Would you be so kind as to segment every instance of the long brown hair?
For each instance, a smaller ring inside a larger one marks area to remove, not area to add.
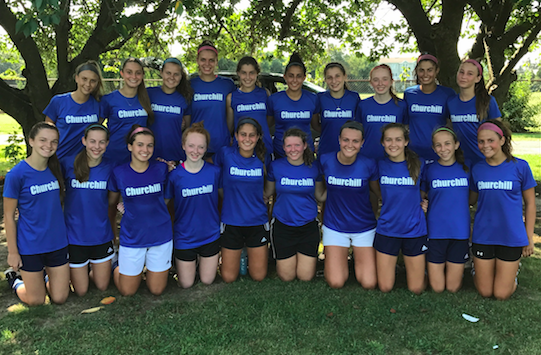
[[[410,177],[414,180],[415,184],[420,177],[421,163],[417,154],[406,146],[404,150],[405,155],[405,159]],[[401,130],[403,134],[405,141],[409,143],[409,133],[408,129],[404,124],[398,123],[389,123],[382,128],[381,144],[384,142],[385,134],[386,131],[392,128],[397,128]]]
[[[467,59],[462,62],[461,66],[465,63],[469,63],[473,64],[476,68],[478,72],[478,76],[481,77],[480,81],[475,84],[474,90],[476,105],[476,111],[479,122],[487,119],[490,102],[490,96],[486,87],[485,81],[483,75],[482,67],[478,61],[474,59]]]
[[[154,114],[151,107],[151,102],[147,92],[145,83],[143,78],[137,89],[137,95],[139,102],[143,108],[147,113],[147,125],[150,126],[154,123]],[[121,71],[125,70],[124,69],[126,64],[131,62],[136,63],[141,66],[144,75],[144,65],[139,59],[132,57],[126,59],[123,63],[121,67]]]
[[[434,130],[432,134],[432,145],[434,148],[434,138],[436,134],[442,132],[446,132],[450,134],[453,138],[455,145],[458,141],[459,142],[458,138],[456,134],[452,128],[445,126],[446,127],[441,127]],[[455,159],[458,163],[462,165],[464,171],[468,173],[469,169],[465,163],[465,157],[463,151],[460,146],[455,150]]]
[[[391,81],[395,82],[394,81],[391,68],[386,64],[380,64],[374,67],[373,67],[369,74],[369,79],[371,82],[372,78],[373,72],[378,69],[384,69],[388,70],[390,75]],[[389,92],[396,106],[397,105],[398,105],[399,100],[400,100],[394,91],[392,84],[389,90]]]
[[[263,135],[262,128],[260,124],[254,119],[250,117],[240,117],[235,131],[238,135],[240,128],[246,124],[250,124],[254,126],[257,134],[259,138],[256,144],[254,151],[257,157],[261,160],[263,164],[265,164],[266,154],[266,149],[262,139]]]
[[[64,180],[60,165],[59,160],[56,153],[49,157],[47,162],[47,166],[57,180],[59,184],[59,192],[60,198],[63,198],[64,194],[65,187]],[[59,138],[59,132],[56,126],[49,123],[43,122],[37,122],[31,129],[29,133],[29,139],[34,140],[36,136],[41,130],[46,129],[54,130]]]
[[[103,80],[100,68],[98,63],[94,60],[90,60],[83,63],[76,67],[74,75],[74,80],[82,71],[89,70],[96,74],[98,77],[98,83],[94,91],[90,94],[99,102],[103,94]]]
[[[84,147],[75,157],[73,166],[74,170],[75,177],[79,182],[83,182],[88,181],[90,173],[90,169],[87,156],[86,147]],[[93,124],[88,126],[85,130],[84,134],[84,138],[87,139],[90,131],[102,131],[106,133],[106,140],[109,141],[110,133],[108,129],[104,126],[100,124]]]
[[[307,137],[308,137],[307,133],[302,130],[298,128],[293,127],[288,129],[284,134],[283,139],[283,143],[287,137],[296,137],[301,138],[303,144],[306,144],[306,148],[304,149],[303,156],[303,160],[305,165],[311,167],[314,160],[314,154],[312,151],[310,146],[307,141]]]
[[[505,139],[505,141],[501,148],[506,157],[506,161],[516,161],[516,159],[512,153],[512,134],[507,122],[503,122],[495,119],[491,119],[484,122],[492,123],[502,130],[503,136]],[[494,132],[501,138],[502,136],[498,132]]]

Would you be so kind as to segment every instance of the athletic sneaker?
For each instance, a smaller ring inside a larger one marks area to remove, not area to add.
[[[22,280],[20,275],[17,271],[16,273],[10,266],[4,273],[5,276],[7,281],[10,288],[13,289],[14,283],[18,280]]]

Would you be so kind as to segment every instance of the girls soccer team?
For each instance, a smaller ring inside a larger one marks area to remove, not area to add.
[[[145,267],[147,288],[155,295],[163,293],[174,257],[180,287],[191,287],[198,276],[205,285],[214,282],[221,252],[221,276],[226,283],[238,278],[242,248],[247,248],[249,276],[260,282],[267,275],[269,241],[277,264],[277,275],[284,281],[313,279],[321,233],[317,222],[318,202],[324,203],[322,233],[325,254],[325,279],[332,288],[341,288],[349,278],[348,257],[350,246],[353,251],[355,279],[366,289],[393,290],[398,254],[403,253],[408,288],[419,295],[426,287],[425,267],[432,290],[456,292],[461,288],[465,262],[469,259],[470,224],[469,205],[479,200],[471,239],[475,286],[483,297],[509,298],[515,290],[520,258],[532,255],[535,212],[535,182],[528,163],[511,155],[511,133],[500,121],[498,107],[485,88],[481,65],[471,58],[462,63],[457,73],[458,95],[437,84],[438,59],[425,53],[419,57],[415,71],[419,85],[406,90],[403,101],[393,93],[391,68],[380,64],[370,71],[370,83],[376,95],[364,100],[347,88],[345,67],[338,63],[329,63],[323,72],[329,90],[316,96],[302,89],[307,69],[298,55],[292,55],[284,74],[287,90],[270,95],[256,84],[260,66],[251,56],[240,59],[237,70],[241,86],[237,89],[231,80],[214,75],[219,53],[212,43],[205,40],[198,49],[199,76],[189,81],[181,63],[173,57],[165,60],[162,69],[163,86],[145,89],[142,62],[130,57],[121,66],[124,87],[101,98],[101,72],[95,62],[84,63],[75,70],[76,92],[55,96],[45,111],[47,121],[35,125],[28,138],[33,152],[7,174],[3,192],[9,269],[5,276],[21,300],[31,305],[44,303],[47,289],[54,303],[62,303],[68,298],[70,281],[77,295],[85,295],[91,279],[101,291],[107,289],[111,276],[123,296],[136,293]],[[113,260],[116,207],[121,195],[124,209],[119,238],[118,260]],[[316,161],[310,127],[321,132],[320,150]],[[168,212],[167,202],[174,199],[174,216]],[[381,199],[381,212],[376,219],[377,199]],[[276,126],[272,141],[269,128]],[[269,213],[267,201],[274,201]],[[523,223],[522,200],[525,206]]]

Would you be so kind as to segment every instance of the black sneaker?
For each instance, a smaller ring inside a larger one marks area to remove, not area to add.
[[[13,286],[16,280],[21,279],[21,276],[11,268],[8,268],[4,273],[5,276],[10,288],[13,289]]]

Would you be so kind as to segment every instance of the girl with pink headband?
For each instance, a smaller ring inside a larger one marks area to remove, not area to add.
[[[409,147],[421,157],[429,161],[436,160],[439,158],[432,148],[432,141],[431,136],[433,131],[438,127],[445,126],[449,117],[447,102],[448,99],[457,94],[450,88],[438,85],[437,80],[437,76],[439,72],[439,62],[437,58],[430,54],[423,54],[418,57],[415,69],[415,74],[417,85],[406,89],[404,93],[404,98],[407,104],[408,110],[410,137],[410,142]]]
[[[449,110],[453,128],[462,144],[466,160],[469,160],[473,165],[485,158],[481,153],[477,147],[477,129],[482,122],[488,119],[501,119],[501,114],[495,99],[488,93],[483,76],[483,69],[480,63],[473,59],[467,59],[461,64],[457,73],[457,81],[460,91],[458,95],[448,101]]]
[[[204,121],[204,125],[210,134],[211,140],[208,146],[206,158],[212,160],[212,156],[219,151],[221,147],[230,145],[231,137],[231,132],[227,125],[226,110],[226,99],[229,94],[237,88],[231,79],[215,75],[215,71],[218,64],[218,51],[211,41],[204,40],[198,48],[197,55],[197,62],[199,75],[191,79],[190,83],[193,90],[193,98],[185,114],[185,127],[193,123]]]
[[[120,244],[118,263],[113,264],[114,282],[122,295],[127,296],[135,294],[139,287],[142,277],[143,268],[147,266],[146,283],[151,293],[159,296],[164,290],[167,284],[168,272],[170,268],[173,248],[173,238],[171,218],[167,209],[164,197],[165,185],[168,173],[168,165],[151,159],[154,151],[154,134],[149,128],[133,125],[127,136],[127,148],[131,155],[131,161],[116,167],[113,171],[108,186],[110,192],[109,201],[110,206],[114,206],[122,194],[125,211],[121,222],[119,240]]]
[[[493,297],[502,300],[508,299],[515,291],[518,285],[517,278],[521,257],[527,257],[533,254],[534,248],[533,238],[536,213],[534,189],[536,185],[531,169],[526,161],[514,157],[511,153],[511,131],[499,120],[489,120],[479,126],[477,134],[478,149],[485,158],[472,168],[472,189],[475,193],[470,202],[478,203],[474,221],[472,240],[472,252],[474,264],[473,275],[475,286],[482,297]],[[522,202],[524,199],[524,215]]]

